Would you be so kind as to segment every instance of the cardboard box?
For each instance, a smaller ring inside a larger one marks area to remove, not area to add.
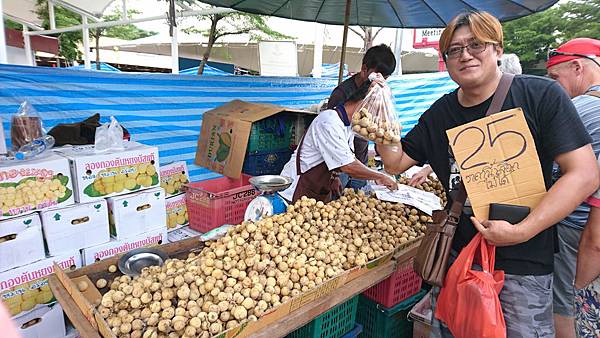
[[[167,240],[167,231],[166,227],[160,227],[127,239],[119,240],[113,238],[110,242],[87,248],[81,249],[82,258],[84,265],[89,265],[99,261],[137,248],[165,244]]]
[[[168,232],[167,236],[169,244],[170,243],[171,243],[183,240],[189,238],[196,237],[202,235],[201,233],[194,230],[187,226],[185,227],[179,228]]]
[[[238,100],[234,100],[224,105],[203,113],[202,127],[195,159],[195,163],[211,170],[233,178],[239,178],[241,174],[243,165],[250,136],[251,127],[253,123],[280,113],[296,113],[301,116],[306,115],[316,115],[316,113],[302,110],[291,109],[275,105],[250,103]],[[294,134],[299,134],[304,131],[298,131]]]
[[[68,160],[51,152],[47,152],[34,159],[25,161],[15,161],[11,165],[0,166],[0,205],[1,210],[0,220],[30,213],[34,211],[57,206],[66,206],[74,203],[72,183]]]
[[[185,196],[186,195],[182,194],[177,196],[171,197],[166,199],[166,217],[167,227],[169,231],[183,227],[189,224],[189,220],[186,202]]]
[[[166,208],[165,201],[165,194],[163,188],[156,188],[132,194],[108,198],[110,230],[112,236],[118,239],[125,239],[148,231],[160,227],[166,227],[166,219],[165,212]]]
[[[82,204],[78,204],[64,208],[46,210],[41,213],[42,224],[44,235],[47,245],[49,255],[52,256],[108,242],[110,239],[107,202],[103,199],[92,203]]]
[[[71,168],[71,172],[74,179],[75,195],[75,200],[80,203],[92,202],[107,197],[125,194],[143,189],[159,186],[160,181],[158,170],[159,159],[157,148],[148,146],[135,142],[125,142],[125,149],[121,151],[96,153],[92,145],[59,148],[57,152],[68,158]]]
[[[0,221],[0,272],[12,269],[16,267],[28,264],[45,258],[45,254],[41,222],[38,214],[34,213],[29,215],[10,219],[4,221]]]
[[[59,303],[55,301],[55,303],[41,307],[19,317],[14,319],[18,332],[22,338],[64,338],[66,335],[66,329],[63,310]]]
[[[0,273],[0,298],[13,316],[36,309],[54,301],[54,297],[49,286],[47,276],[54,272],[53,263],[56,262],[61,268],[71,270],[81,267],[81,256],[78,250],[70,253],[61,255],[56,257],[49,257],[36,262]]]
[[[166,192],[166,197],[171,197],[183,193],[182,188],[183,185],[189,182],[189,175],[186,163],[187,162],[181,161],[177,162],[174,162],[160,167],[160,174],[161,186]]]

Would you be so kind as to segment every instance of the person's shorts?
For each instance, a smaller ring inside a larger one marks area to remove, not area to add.
[[[568,317],[574,317],[576,313],[575,311],[573,282],[575,277],[578,247],[582,231],[558,223],[557,227],[559,252],[554,255],[553,307],[553,313]]]

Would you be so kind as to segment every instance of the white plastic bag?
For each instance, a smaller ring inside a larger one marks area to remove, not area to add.
[[[369,91],[359,107],[357,112],[353,114],[352,127],[356,135],[379,144],[392,145],[400,143],[401,124],[397,115],[390,88],[380,75],[373,73],[368,77],[373,82]]]
[[[95,148],[96,152],[102,152],[110,150],[122,150],[125,148],[123,142],[123,129],[114,116],[111,116],[111,121],[102,125],[96,129],[95,140]]]

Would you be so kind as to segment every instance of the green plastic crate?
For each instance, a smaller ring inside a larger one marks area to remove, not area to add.
[[[333,308],[317,317],[307,325],[296,330],[288,335],[287,338],[338,338],[354,329],[359,297],[355,296],[347,301]]]
[[[408,321],[407,316],[412,307],[426,294],[426,290],[421,290],[416,294],[391,308],[386,308],[362,295],[359,298],[356,321],[363,326],[363,330],[359,336],[361,338],[388,338],[392,337],[405,338],[412,338],[412,323]]]
[[[257,152],[291,150],[293,142],[292,135],[296,119],[295,115],[283,113],[285,114],[277,114],[256,122],[252,123],[251,130],[247,146],[247,153],[251,154]]]

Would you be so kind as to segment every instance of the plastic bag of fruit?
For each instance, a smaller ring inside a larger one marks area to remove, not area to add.
[[[390,88],[380,75],[373,73],[369,77],[372,83],[368,93],[354,114],[352,120],[352,128],[356,135],[379,144],[390,145],[400,143],[401,135],[401,125],[396,112]]]

